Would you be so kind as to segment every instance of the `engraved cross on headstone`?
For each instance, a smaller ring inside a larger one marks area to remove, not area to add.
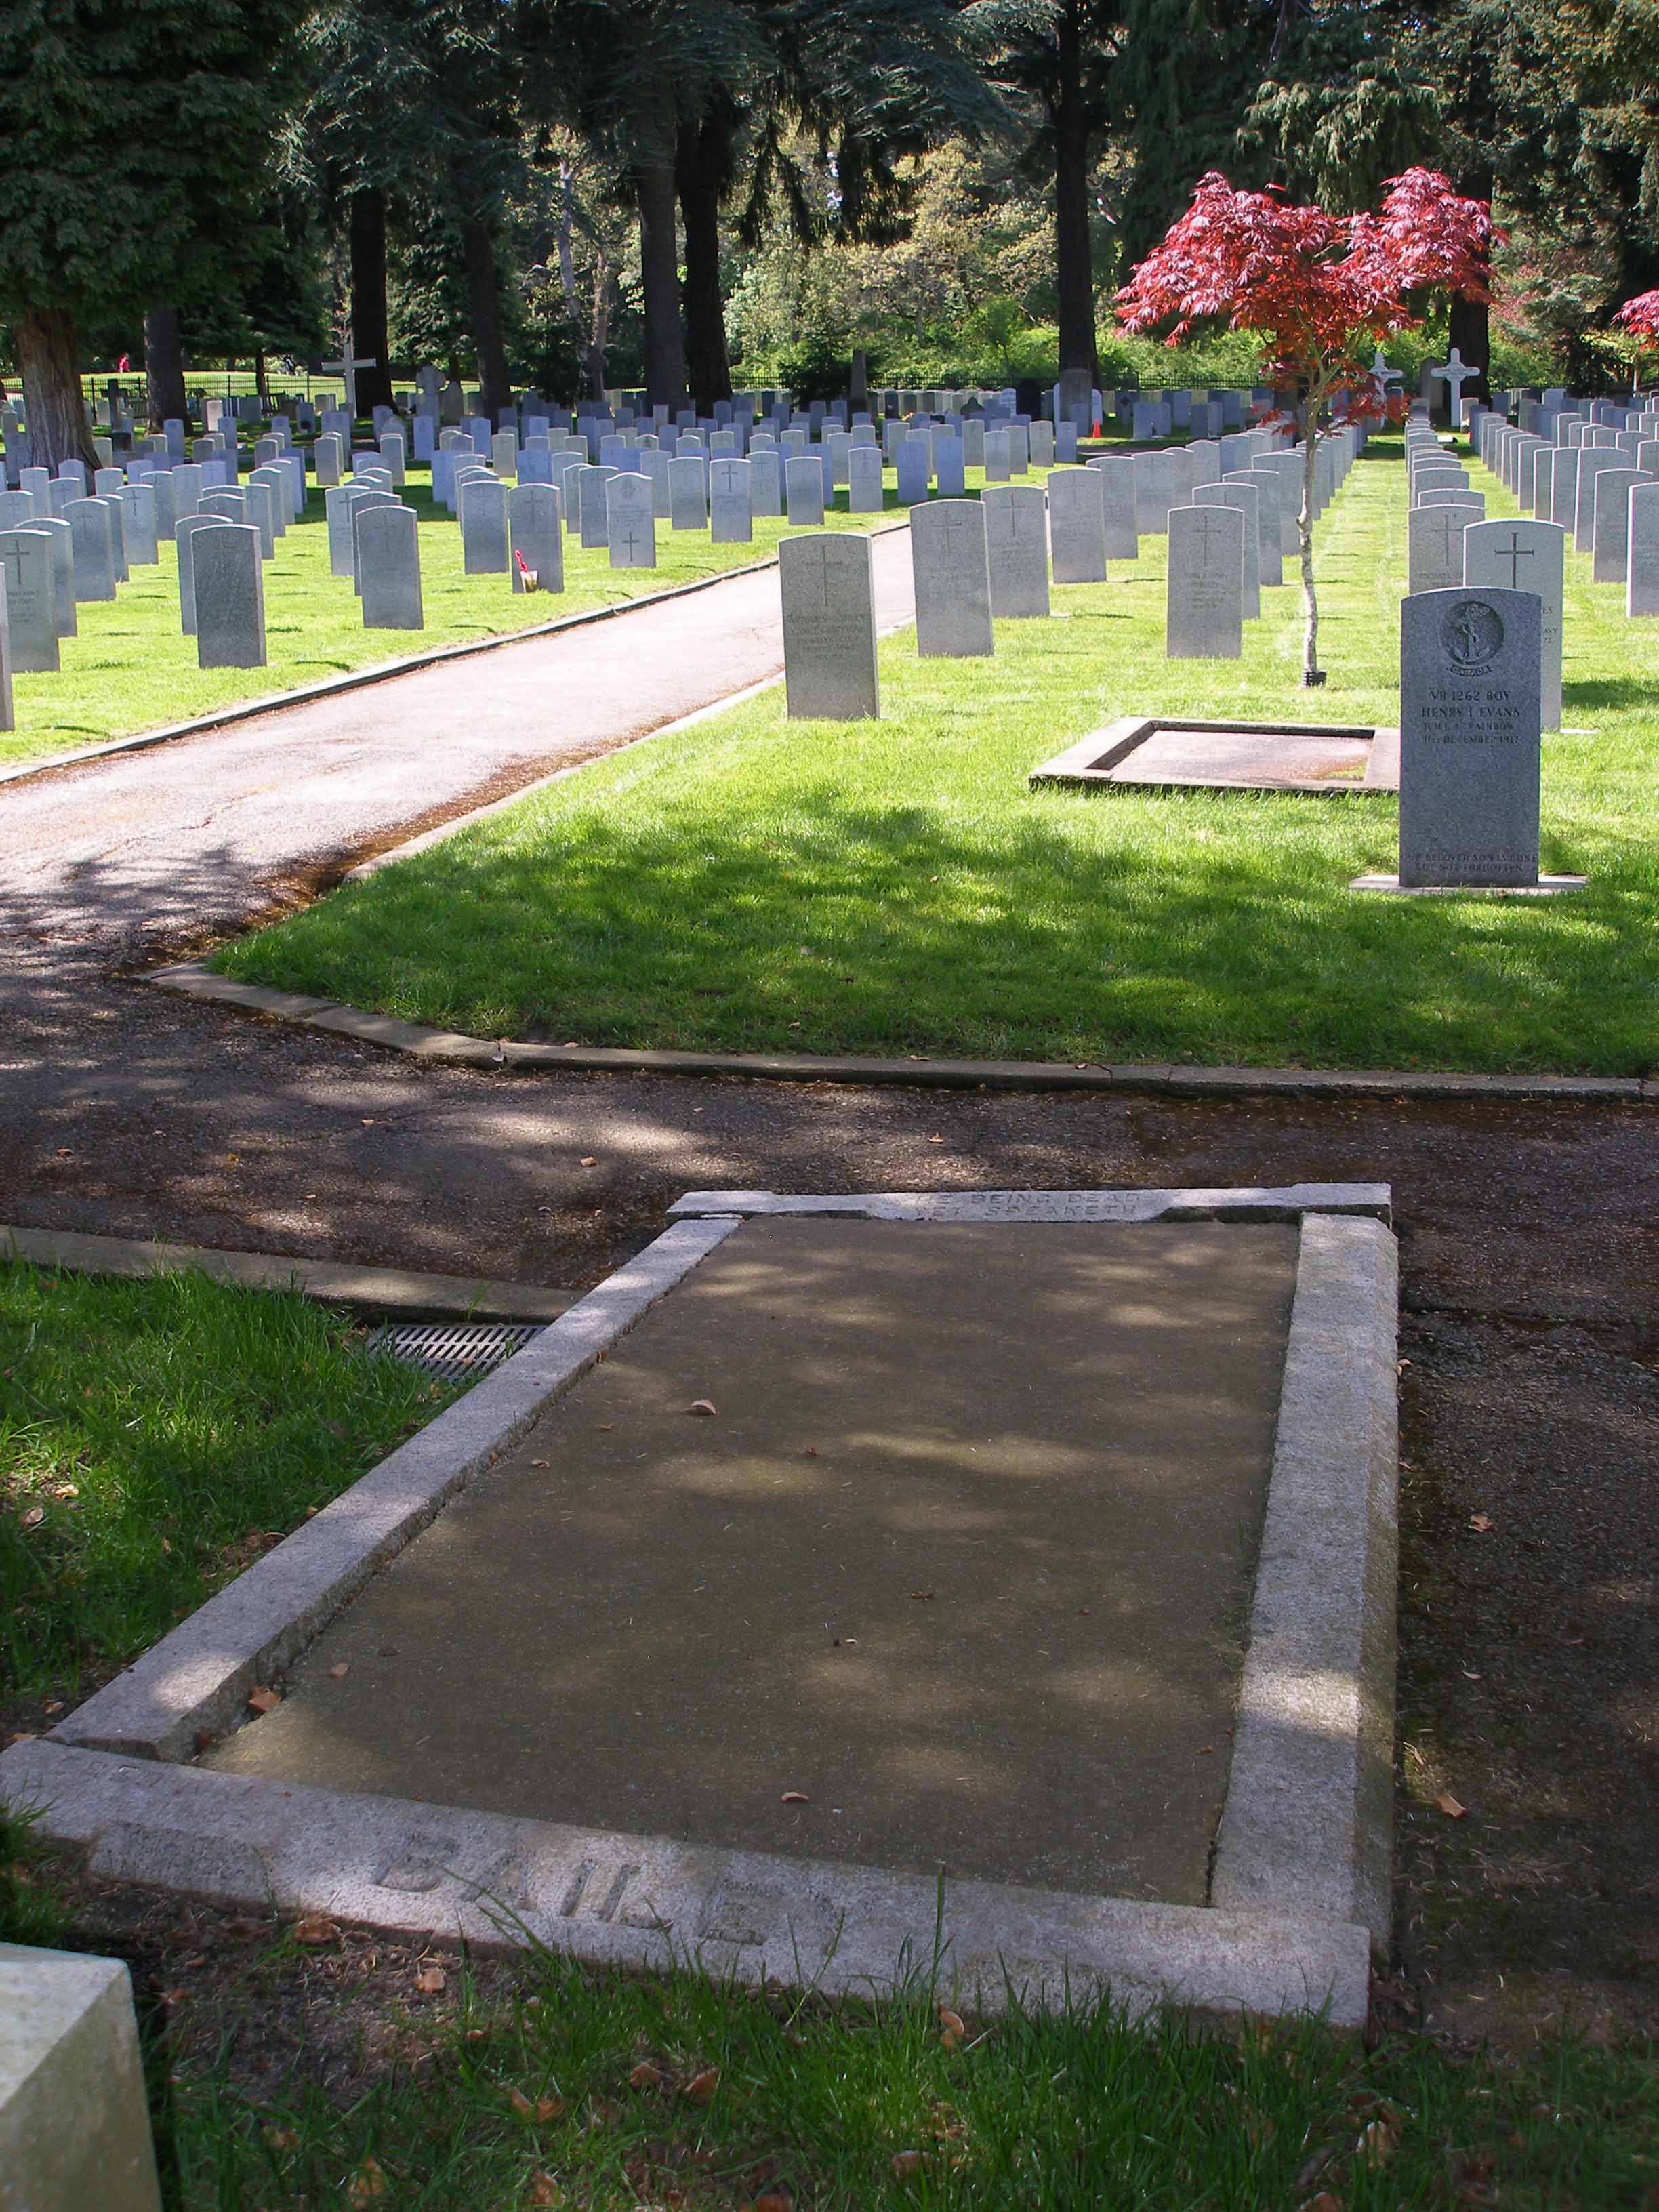
[[[23,556],[22,549],[14,544],[5,548],[0,558],[6,564],[8,571],[9,588],[15,591],[21,590]]]
[[[1202,518],[1200,527],[1201,533],[1200,563],[1206,567],[1210,563],[1209,544],[1213,533],[1225,528],[1209,513],[1200,508]]]
[[[1534,549],[1520,545],[1518,533],[1512,532],[1510,544],[1508,547],[1496,549],[1498,559],[1509,558],[1511,565],[1511,588],[1518,588],[1518,562],[1520,558],[1535,558]]]
[[[829,560],[827,546],[820,544],[809,548],[810,556],[816,557],[817,580],[820,590],[821,604],[827,609],[829,603],[828,580]]]

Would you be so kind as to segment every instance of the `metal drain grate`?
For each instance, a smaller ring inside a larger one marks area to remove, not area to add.
[[[541,1333],[540,1325],[457,1322],[386,1324],[368,1340],[366,1350],[387,1353],[443,1381],[479,1380]]]

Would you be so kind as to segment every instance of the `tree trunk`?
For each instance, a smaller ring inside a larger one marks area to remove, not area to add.
[[[720,266],[719,205],[720,144],[724,127],[717,118],[707,116],[697,125],[682,123],[678,137],[675,171],[685,241],[684,304],[687,373],[692,397],[701,411],[708,412],[715,400],[731,398],[732,386]]]
[[[494,424],[500,411],[511,404],[511,386],[505,354],[494,236],[483,223],[475,218],[463,221],[462,232],[466,282],[477,362],[483,410]]]
[[[370,416],[375,405],[392,405],[386,290],[386,195],[376,188],[356,191],[350,202],[349,237],[352,353],[369,359],[372,364],[358,371],[356,386],[359,412]]]
[[[148,310],[143,325],[149,427],[152,432],[160,433],[167,419],[185,420],[187,412],[182,347],[177,311],[170,307],[158,307]]]
[[[677,198],[672,157],[665,151],[642,157],[635,174],[635,194],[641,227],[641,283],[645,329],[645,376],[648,404],[665,404],[672,413],[685,404],[686,382],[685,352],[682,326],[675,216]]]
[[[1478,380],[1463,386],[1465,409],[1471,398],[1490,405],[1490,321],[1488,303],[1455,296],[1449,301],[1449,350],[1457,349],[1463,362],[1480,371]],[[1465,196],[1490,201],[1494,186],[1495,175],[1489,167],[1464,173],[1457,188]]]
[[[14,325],[33,462],[56,471],[62,460],[80,459],[90,473],[99,466],[80,376],[78,337],[73,316],[64,309],[42,308],[25,313]]]
[[[1082,82],[1082,48],[1079,0],[1066,0],[1059,16],[1057,85],[1053,113],[1055,146],[1055,235],[1058,306],[1059,368],[1087,369],[1093,386],[1099,380],[1090,228],[1088,137]]]
[[[253,370],[256,394],[262,403],[268,403],[270,396],[267,360],[263,349],[256,351],[253,356]]]
[[[585,352],[589,397],[597,402],[603,401],[605,387],[610,305],[611,272],[608,258],[603,247],[597,247],[593,276],[590,335]]]

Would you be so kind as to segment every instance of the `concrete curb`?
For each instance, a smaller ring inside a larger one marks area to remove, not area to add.
[[[0,1758],[0,1794],[44,1808],[43,1832],[85,1850],[94,1875],[198,1895],[242,1911],[319,1913],[409,1940],[461,1942],[495,1953],[540,1947],[600,1966],[650,1972],[697,1966],[718,1979],[869,1996],[913,1986],[1000,2013],[1014,1996],[1057,2008],[1100,1991],[1140,2015],[1173,2003],[1219,2021],[1322,2009],[1333,2027],[1358,2030],[1368,2014],[1370,1945],[1362,1928],[905,1875],[876,1869],[716,1849],[151,1763],[40,1741],[16,1743]]]
[[[521,1350],[191,1615],[52,1732],[52,1741],[175,1763],[193,1756],[200,1733],[224,1734],[243,1717],[248,1690],[285,1669],[326,1620],[437,1515],[444,1503],[526,1432],[545,1406],[571,1387],[615,1341],[739,1224],[734,1218],[676,1224],[553,1322]]]
[[[1271,1479],[1227,1793],[1218,1833],[1211,1897],[1218,1908],[1334,1917],[1366,1926],[1379,1953],[1386,1953],[1392,1925],[1394,1697],[1397,1568],[1396,1242],[1384,1225],[1322,1212],[1304,1218]]]
[[[1304,1223],[1309,1217],[1358,1217],[1387,1225],[1391,1218],[1392,1187],[1386,1183],[1305,1183],[1285,1186],[1054,1191],[1038,1190],[788,1195],[759,1191],[687,1193],[669,1208],[670,1219],[763,1216],[840,1216],[906,1222],[1099,1222],[1127,1224],[1207,1221]],[[1328,1286],[1321,1281],[1310,1295],[1324,1297]]]
[[[575,1302],[576,1294],[555,1288],[364,1267],[288,1256],[0,1224],[0,1255],[76,1273],[138,1278],[176,1271],[196,1272],[234,1287],[256,1291],[293,1290],[319,1302],[409,1318],[451,1318],[512,1322],[551,1322]]]
[[[233,704],[198,719],[0,770],[0,787],[131,751],[143,750],[388,681],[429,667],[526,642],[708,590],[733,578],[758,574],[777,566],[776,554],[715,574],[527,628],[405,656],[306,686]],[[861,533],[874,538],[908,526],[908,520],[895,520]]]
[[[344,1036],[438,1065],[538,1072],[555,1068],[591,1073],[722,1077],[798,1083],[1042,1091],[1131,1091],[1185,1097],[1293,1097],[1439,1100],[1659,1103],[1659,1078],[1253,1068],[1154,1063],[1080,1066],[1038,1062],[797,1054],[776,1054],[550,1045],[490,1041],[360,1010],[318,997],[273,989],[218,976],[202,961],[155,969],[143,980],[178,994]]]

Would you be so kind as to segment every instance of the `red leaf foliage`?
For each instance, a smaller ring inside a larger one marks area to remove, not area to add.
[[[1613,323],[1644,344],[1659,344],[1659,290],[1650,290],[1626,301],[1612,317]]]
[[[1132,332],[1168,329],[1168,343],[1177,345],[1198,324],[1218,321],[1266,340],[1264,374],[1278,384],[1296,386],[1352,416],[1382,411],[1370,375],[1370,354],[1389,335],[1420,320],[1411,297],[1434,290],[1487,299],[1490,249],[1498,238],[1488,203],[1460,198],[1443,175],[1414,168],[1390,181],[1379,212],[1344,218],[1316,205],[1295,205],[1277,191],[1236,191],[1218,171],[1200,180],[1192,204],[1117,295],[1119,320]]]

